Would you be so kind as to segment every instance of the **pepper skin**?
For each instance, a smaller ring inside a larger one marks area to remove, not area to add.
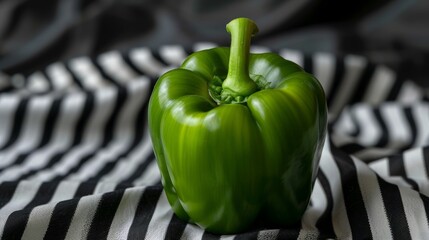
[[[317,79],[296,64],[273,53],[249,54],[251,36],[258,31],[254,22],[245,18],[238,18],[227,24],[227,30],[231,35],[231,48],[215,48],[194,53],[185,60],[180,68],[172,70],[162,75],[155,85],[149,104],[149,129],[166,196],[178,218],[192,222],[213,233],[226,234],[236,233],[249,229],[257,220],[277,226],[285,226],[299,222],[306,208],[311,194],[326,133],[327,115],[326,99],[322,88]]]

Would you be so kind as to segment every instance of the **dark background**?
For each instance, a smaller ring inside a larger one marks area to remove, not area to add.
[[[429,75],[429,1],[421,0],[399,0],[395,1],[379,0],[346,1],[342,0],[291,0],[287,1],[273,0],[232,1],[228,0],[121,0],[0,0],[0,70],[8,74],[19,73],[28,74],[53,62],[64,60],[83,55],[94,56],[110,50],[126,50],[133,47],[144,46],[155,48],[167,44],[179,44],[189,47],[196,42],[208,41],[227,46],[229,42],[229,36],[225,31],[225,24],[235,17],[249,17],[257,22],[260,32],[254,39],[253,44],[266,46],[272,49],[287,48],[297,49],[310,53],[317,51],[331,52],[340,55],[353,53],[366,56],[375,63],[386,64],[422,85],[429,86],[427,79]]]

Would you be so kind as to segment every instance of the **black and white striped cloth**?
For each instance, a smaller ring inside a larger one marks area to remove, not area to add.
[[[58,62],[27,76],[17,73],[9,76],[0,74],[0,239],[11,239],[176,239],[324,239],[328,238],[351,239],[429,239],[429,145],[429,107],[426,91],[391,69],[368,62],[364,57],[350,55],[336,56],[326,53],[307,55],[297,51],[283,49],[275,51],[286,58],[296,62],[317,76],[327,92],[330,120],[329,133],[320,163],[320,168],[310,203],[299,226],[281,229],[256,229],[232,236],[219,236],[208,233],[194,225],[183,222],[173,215],[164,194],[147,129],[147,106],[152,87],[160,74],[179,65],[188,54],[213,45],[201,43],[190,49],[177,46],[167,46],[154,50],[142,47],[123,52],[108,52],[96,58],[79,57],[66,62]],[[270,51],[262,47],[253,47],[253,52]]]

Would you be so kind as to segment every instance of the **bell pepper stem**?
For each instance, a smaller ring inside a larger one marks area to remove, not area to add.
[[[223,92],[222,90],[222,95],[227,96],[231,96],[235,98],[240,97],[247,98],[249,95],[258,90],[258,85],[249,77],[249,61],[251,37],[259,31],[255,23],[251,20],[247,18],[237,18],[227,24],[226,29],[231,34],[231,41],[228,73],[226,78],[222,84]]]

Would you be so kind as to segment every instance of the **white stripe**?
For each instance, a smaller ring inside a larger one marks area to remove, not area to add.
[[[105,81],[100,73],[96,68],[91,60],[87,57],[81,57],[73,59],[70,62],[70,67],[71,69],[79,79],[82,84],[85,88],[92,89],[97,89],[101,87],[110,85],[111,84],[106,81]]]
[[[187,54],[181,46],[177,45],[168,45],[166,46],[162,46],[159,51],[160,55],[169,63],[172,65],[176,66],[180,66],[185,58],[187,57]]]
[[[290,49],[284,49],[280,51],[279,54],[281,56],[287,60],[291,61],[297,64],[302,67],[303,67],[304,61],[304,57],[302,53],[302,52]]]
[[[365,146],[372,146],[376,144],[379,140],[382,134],[379,126],[377,120],[376,120],[371,107],[367,105],[358,105],[351,110],[355,112],[354,113],[356,120],[360,127],[360,133],[357,137],[359,143]]]
[[[67,149],[72,143],[72,137],[77,118],[81,109],[80,107],[83,102],[83,94],[75,94],[71,97],[65,98],[60,107],[60,115],[58,119],[54,124],[54,126],[46,126],[54,128],[52,139],[50,140],[49,144],[35,151],[30,155],[27,158],[22,164],[8,168],[8,179],[12,180],[17,178],[30,171],[31,170],[40,168],[45,166],[50,158],[59,151]]]
[[[371,79],[369,84],[368,89],[363,98],[365,102],[372,104],[377,104],[385,100],[395,81],[395,72],[385,66],[381,65],[376,68],[374,73]]]
[[[21,181],[17,187],[13,196],[9,202],[4,206],[0,210],[0,240],[2,237],[4,228],[7,220],[10,214],[18,210],[22,210],[34,197],[39,189],[41,182],[35,182]]]
[[[318,239],[319,233],[319,231],[311,231],[303,229],[301,229],[297,238],[297,240],[308,240],[310,239],[315,240],[313,239]]]
[[[267,230],[259,231],[258,234],[257,239],[260,240],[264,240],[277,239],[277,237],[279,233],[279,229],[270,229],[272,230]]]
[[[34,96],[30,101],[25,115],[23,124],[21,127],[22,131],[17,141],[13,146],[0,153],[0,159],[3,159],[0,163],[0,167],[5,166],[13,162],[19,154],[30,150],[37,146],[41,140],[44,127],[43,126],[53,100],[52,98],[45,96]],[[8,169],[0,174],[0,181],[9,180]]]
[[[28,84],[27,86],[30,91],[37,92],[41,92],[49,90],[49,85],[48,81],[43,75],[41,72],[36,72],[34,73],[28,77]]]
[[[416,147],[424,146],[428,144],[429,136],[429,105],[427,104],[414,104],[412,108],[412,112],[416,122],[417,130],[417,135],[415,145]]]
[[[83,156],[94,151],[100,144],[102,140],[104,127],[113,109],[114,103],[116,99],[117,92],[117,88],[105,88],[101,91],[96,91],[95,96],[94,111],[85,128],[83,139],[81,144],[72,149],[58,162],[52,168],[40,171],[31,179],[36,180],[42,180],[47,181],[55,177],[56,175],[65,173],[70,169],[74,167]]]
[[[316,223],[326,209],[327,205],[327,199],[321,185],[320,181],[317,179],[314,185],[313,191],[312,192],[311,199],[312,205],[307,207],[307,209],[304,213],[301,223],[303,231],[304,230],[317,231]]]
[[[50,201],[50,203],[54,203],[72,198],[77,190],[80,184],[80,182],[62,181],[58,186]]]
[[[352,119],[350,108],[346,107],[341,113],[338,119],[338,120],[334,126],[333,130],[337,133],[341,134],[348,135],[356,131],[356,126]]]
[[[325,92],[326,96],[329,96],[335,71],[335,58],[332,54],[324,53],[316,53],[314,56],[314,73],[315,77],[319,80],[323,87]]]
[[[0,115],[0,146],[2,146],[6,143],[9,138],[12,131],[13,121],[14,121],[13,117],[16,111],[19,104],[22,99],[18,96],[15,94],[1,94],[0,97],[0,110],[1,108]],[[1,162],[0,165],[1,167]]]
[[[187,224],[180,239],[181,240],[186,240],[190,239],[197,240],[202,239],[203,233],[204,235],[204,230],[197,226],[192,224]]]
[[[76,86],[70,73],[65,67],[63,63],[55,63],[53,64],[48,66],[46,71],[51,80],[52,80],[53,88],[61,90],[62,89],[69,89],[72,87],[76,87]]]
[[[114,191],[117,185],[116,183],[110,182],[99,182],[96,186],[93,192],[93,194],[103,194],[109,192]]]
[[[171,68],[169,68],[158,61],[153,57],[151,52],[150,49],[146,48],[135,48],[137,49],[133,49],[130,53],[130,60],[138,67],[146,73],[154,77],[158,77],[159,76]]]
[[[141,196],[144,189],[142,188],[130,188],[126,189],[121,200],[111,224],[108,234],[107,239],[112,240],[123,239],[127,239],[128,233],[133,221],[138,204]]]
[[[327,178],[332,192],[333,204],[332,217],[333,215],[333,228],[335,233],[338,238],[346,238],[351,236],[351,229],[349,223],[344,201],[342,189],[342,185],[340,173],[338,168],[333,157],[330,152],[329,144],[329,140],[327,138],[323,149],[320,164],[320,166]]]
[[[410,127],[407,122],[407,119],[405,118],[402,106],[394,104],[386,104],[381,106],[380,111],[381,115],[385,122],[389,133],[389,148],[399,148],[411,142],[411,131]]]
[[[373,170],[379,175],[382,177],[388,177],[389,175],[389,163],[387,158],[383,158],[373,162],[369,163],[369,167]]]
[[[375,174],[362,162],[352,157],[354,163],[356,167],[357,175],[360,188],[366,211],[367,212],[372,235],[374,239],[392,239],[388,218],[386,214],[383,200],[377,178]]]
[[[23,233],[22,239],[34,240],[35,239],[43,239],[44,236],[48,228],[51,216],[55,207],[56,203],[64,200],[71,199],[79,186],[79,182],[61,182],[58,186],[54,194],[49,203],[39,206],[35,207],[31,212],[25,229]]]
[[[414,103],[421,100],[423,97],[423,93],[420,87],[416,85],[413,81],[408,80],[403,83],[403,84],[399,93],[398,94],[397,101],[401,103],[407,104]]]
[[[332,105],[329,111],[335,115],[339,114],[342,109],[348,102],[354,91],[360,77],[365,67],[369,63],[362,57],[351,55],[349,55],[344,58],[345,72],[341,83],[339,87]]]
[[[424,163],[424,159],[422,149],[418,148],[415,148],[408,151],[405,151],[403,155],[404,165],[405,170],[407,177],[411,178],[415,179],[413,178],[419,179],[417,178],[426,179],[427,181],[427,176],[426,169]]]
[[[81,198],[77,206],[66,235],[65,240],[86,239],[94,216],[98,205],[101,199],[102,195],[100,194],[98,195],[93,195]]]
[[[137,117],[138,111],[144,103],[144,99],[147,94],[149,82],[145,81],[133,81],[127,85],[129,94],[123,107],[117,117],[116,127],[114,126],[113,140],[106,147],[99,151],[97,153],[92,160],[87,162],[82,166],[81,170],[69,176],[68,179],[85,180],[95,175],[109,162],[116,161],[117,156],[124,152],[131,144],[135,135],[134,127]]]
[[[271,51],[268,47],[262,46],[252,45],[254,46],[250,46],[250,52],[253,54],[257,54],[271,52]]]
[[[193,45],[193,50],[194,52],[210,49],[218,46],[214,43],[210,42],[197,42],[199,43],[195,43],[194,47]]]
[[[148,186],[152,185],[156,183],[160,180],[161,176],[160,173],[156,160],[153,159],[151,163],[147,166],[147,168],[140,178],[136,179],[133,183],[134,185],[139,186]]]
[[[427,217],[421,197],[420,198],[419,193],[411,189],[403,188],[399,188],[401,196],[408,225],[412,240],[413,239],[426,239],[429,235],[429,225],[427,219]]]
[[[173,213],[167,199],[164,190],[161,194],[156,206],[156,207],[151,220],[148,226],[147,233],[145,239],[164,239],[165,237],[166,232],[168,228],[171,217],[172,219]]]
[[[137,73],[134,72],[125,62],[123,58],[120,53],[116,51],[111,51],[113,52],[109,52],[102,54],[98,57],[98,61],[103,68],[104,71],[110,75],[117,81],[122,83],[126,83],[133,79],[137,77]]]
[[[234,239],[236,235],[223,235],[219,238],[222,240],[234,240]]]
[[[339,146],[343,146],[348,144],[355,143],[356,142],[354,138],[352,136],[344,134],[344,133],[333,131],[331,135],[330,136],[331,139],[334,144],[334,145]]]

